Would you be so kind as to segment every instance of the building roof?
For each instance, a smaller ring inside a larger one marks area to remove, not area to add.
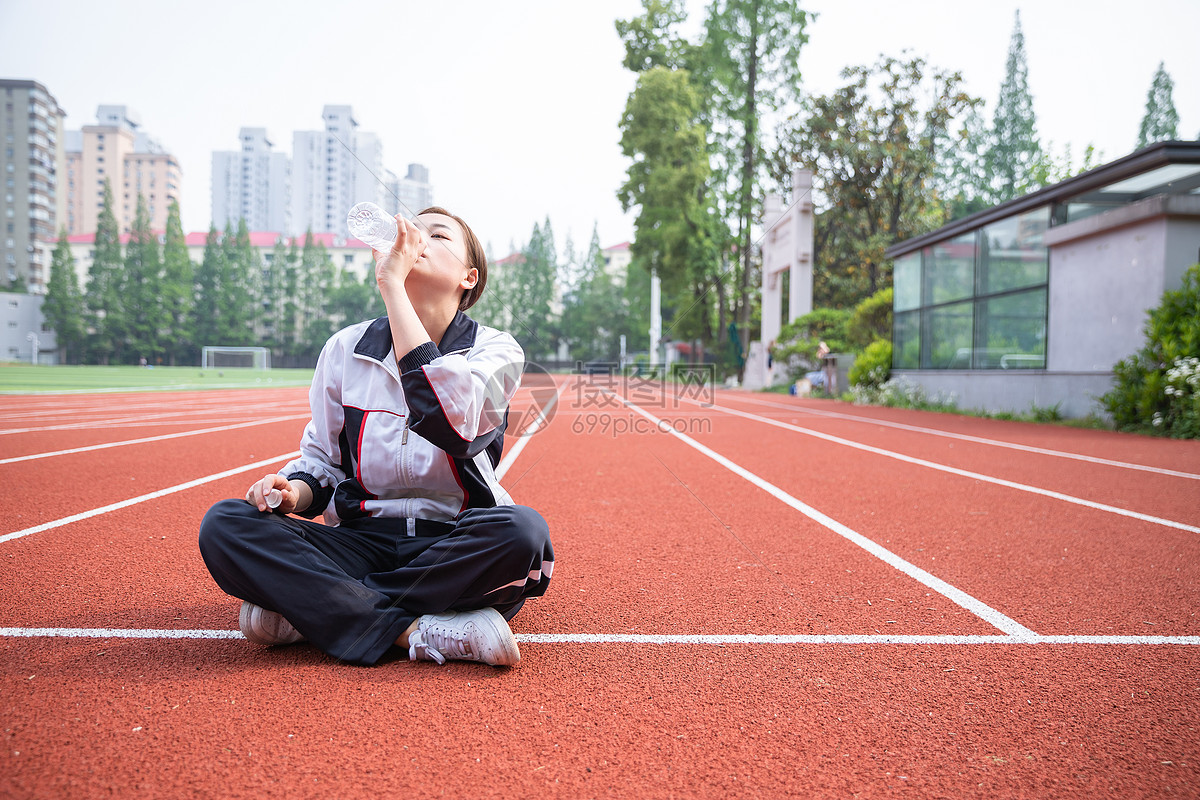
[[[895,244],[886,250],[885,257],[894,258],[911,253],[931,244],[971,232],[994,222],[1049,205],[1070,202],[1087,204],[1119,206],[1161,194],[1200,193],[1200,140],[1188,142],[1180,141],[1159,142],[1056,184],[954,221],[932,232]]]

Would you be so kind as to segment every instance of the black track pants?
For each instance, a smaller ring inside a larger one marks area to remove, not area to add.
[[[224,500],[213,506],[202,521],[199,536],[200,553],[219,587],[227,593],[283,615],[310,642],[332,656],[356,664],[375,664],[418,615],[494,607],[510,620],[527,598],[544,595],[553,569],[553,553],[545,519],[524,505],[465,510],[454,523],[416,522],[414,536],[405,520],[363,520],[351,526],[332,527],[282,514],[262,512],[244,500]]]

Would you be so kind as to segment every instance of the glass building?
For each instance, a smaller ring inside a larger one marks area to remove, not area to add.
[[[1099,412],[1094,399],[1110,388],[1113,365],[1141,347],[1147,310],[1158,306],[1163,291],[1179,287],[1184,270],[1200,261],[1200,141],[1159,143],[1065,181],[954,222],[928,234],[893,246],[886,254],[894,260],[893,374],[918,384],[931,393],[954,396],[960,407],[999,411],[1022,411],[1057,406],[1066,417]]]

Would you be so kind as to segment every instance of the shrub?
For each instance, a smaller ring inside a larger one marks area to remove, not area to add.
[[[893,323],[893,288],[889,287],[879,291],[861,302],[855,307],[845,327],[848,340],[857,348],[867,347],[877,339],[891,339]]]
[[[878,386],[857,385],[852,387],[853,402],[862,405],[877,405],[893,407],[946,412],[957,410],[956,398],[954,394],[943,395],[939,393],[932,396],[928,395],[922,387],[903,378],[889,380]]]
[[[1099,399],[1119,430],[1143,432],[1181,438],[1200,438],[1200,263],[1185,272],[1180,290],[1166,292],[1159,307],[1151,311],[1145,329],[1146,343],[1138,352],[1114,365],[1114,387]]]
[[[817,364],[816,352],[821,341],[825,341],[831,352],[847,352],[845,326],[851,312],[845,310],[827,309],[817,309],[783,326],[778,339],[770,350],[774,359],[788,365],[790,378],[797,379]]]
[[[875,339],[856,359],[848,374],[849,383],[853,386],[879,387],[887,381],[890,376],[892,360],[892,345],[890,341],[882,339]]]

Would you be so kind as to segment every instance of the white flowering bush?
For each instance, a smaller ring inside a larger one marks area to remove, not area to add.
[[[1156,428],[1169,429],[1172,435],[1181,438],[1200,438],[1200,358],[1194,357],[1177,358],[1165,373],[1165,385],[1163,391],[1166,398],[1167,409],[1155,412],[1152,423]]]
[[[1182,438],[1200,438],[1200,263],[1185,271],[1181,289],[1164,293],[1161,306],[1151,311],[1145,328],[1146,344],[1136,353],[1114,366],[1114,387],[1100,399],[1118,429]]]

